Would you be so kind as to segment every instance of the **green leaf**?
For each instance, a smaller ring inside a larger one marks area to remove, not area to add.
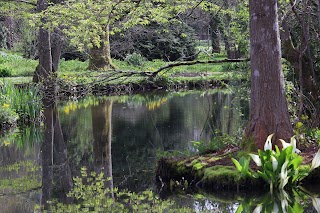
[[[243,171],[242,170],[242,167],[238,161],[236,159],[232,158],[231,159],[232,161],[236,167],[239,172]]]

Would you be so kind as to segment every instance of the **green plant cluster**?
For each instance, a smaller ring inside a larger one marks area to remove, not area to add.
[[[67,204],[60,203],[55,200],[49,202],[50,212],[66,212],[64,213],[73,212],[122,212],[148,212],[152,213],[165,212],[175,212],[179,213],[190,212],[194,212],[188,208],[180,208],[175,206],[173,202],[169,201],[163,201],[155,196],[153,192],[149,191],[145,191],[141,193],[135,193],[127,191],[120,191],[116,188],[109,188],[108,184],[112,179],[104,177],[103,173],[97,174],[95,172],[89,173],[86,168],[81,168],[81,176],[74,178],[74,187],[68,194],[68,196],[74,198],[75,203]],[[37,209],[40,209],[38,205]]]
[[[258,149],[258,155],[254,154],[249,154],[259,168],[256,172],[252,170],[249,166],[250,158],[241,157],[239,161],[233,158],[232,160],[236,167],[238,171],[240,171],[243,176],[250,176],[256,178],[261,178],[268,183],[270,187],[270,191],[273,192],[275,188],[278,189],[283,190],[286,185],[292,187],[297,186],[300,181],[308,175],[311,170],[317,168],[320,164],[320,157],[319,150],[312,162],[311,168],[308,166],[300,166],[303,160],[301,156],[297,153],[301,152],[296,148],[296,141],[294,137],[291,138],[291,142],[287,143],[281,139],[279,140],[282,142],[283,148],[280,152],[279,146],[275,146],[275,150],[276,151],[272,150],[272,145],[271,141],[273,134],[268,136],[264,147],[264,151]]]
[[[0,130],[3,129],[7,129],[15,125],[16,125],[17,121],[19,117],[16,112],[9,108],[5,105],[2,105],[0,109]]]
[[[0,105],[2,106],[0,112],[1,122],[6,121],[13,124],[17,121],[23,123],[38,122],[41,117],[42,104],[40,94],[37,88],[32,86],[26,89],[18,88],[11,84],[5,83],[0,88]]]
[[[129,54],[126,56],[125,60],[129,65],[138,66],[142,66],[146,61],[146,60],[141,54],[137,53],[133,52],[135,53]]]
[[[219,149],[223,149],[225,147],[229,144],[234,144],[236,140],[236,136],[230,135],[229,134],[216,132],[217,136],[213,137],[213,138],[210,142],[200,141],[192,141],[192,146],[198,150],[200,154],[209,152],[214,151]]]
[[[6,65],[0,64],[0,77],[10,77],[12,74],[12,69]]]

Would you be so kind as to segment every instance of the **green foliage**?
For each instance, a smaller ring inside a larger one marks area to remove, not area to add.
[[[2,22],[0,22],[0,48],[4,48],[6,45],[6,28]]]
[[[93,172],[89,174],[85,168],[81,168],[81,176],[74,178],[74,187],[68,194],[69,197],[73,197],[76,201],[72,204],[66,204],[60,203],[54,200],[49,203],[50,207],[50,212],[122,212],[156,212],[154,213],[163,212],[193,212],[192,209],[175,207],[173,202],[169,201],[163,201],[158,198],[150,191],[146,191],[139,193],[135,193],[127,191],[120,191],[116,188],[113,189],[108,187],[108,183],[113,180],[103,177],[103,173],[97,174]]]
[[[259,168],[257,172],[254,172],[250,169],[248,169],[248,160],[244,158],[240,158],[240,162],[234,159],[232,159],[238,171],[240,171],[244,176],[260,177],[270,185],[270,191],[273,192],[274,188],[282,190],[287,184],[291,187],[295,186],[304,178],[310,173],[310,169],[302,169],[299,167],[302,162],[303,158],[296,153],[300,152],[296,147],[296,141],[294,137],[291,138],[290,144],[280,139],[284,148],[281,150],[275,145],[275,152],[272,148],[271,139],[273,134],[267,137],[267,139],[264,147],[264,151],[258,149],[258,155],[254,154],[249,154]],[[319,157],[320,156],[316,155],[312,164],[311,170],[319,166]]]
[[[237,160],[233,158],[231,159],[234,164],[235,165],[237,170],[240,171],[241,175],[245,176],[243,177],[250,176],[248,177],[252,176],[252,171],[249,166],[250,160],[250,158],[245,158],[247,157],[242,156],[238,162]]]
[[[17,54],[13,54],[7,53],[0,51],[0,65],[1,67],[5,67],[10,71],[10,75],[8,76],[32,76],[38,63],[36,60],[26,59],[21,56]],[[5,77],[7,76],[2,76]]]
[[[16,112],[11,109],[10,109],[8,104],[3,104],[0,109],[0,130],[2,129],[6,129],[15,125],[16,125],[17,121],[19,117]]]
[[[5,65],[1,64],[0,65],[0,77],[10,77],[12,74],[12,69],[9,67]]]
[[[195,50],[196,44],[194,39],[195,35],[194,31],[188,26],[179,22],[173,22],[173,21],[167,24],[153,24],[146,26],[138,26],[128,30],[123,33],[114,35],[111,40],[111,51],[112,55],[116,58],[121,58],[128,53],[132,53],[136,52],[140,54],[149,60],[157,59],[161,59],[166,61],[185,60],[193,60],[195,57]]]
[[[0,87],[1,96],[0,97],[0,105],[7,106],[2,108],[9,108],[19,116],[19,122],[23,123],[36,122],[41,118],[41,109],[42,111],[41,97],[39,91],[36,87],[31,86],[26,89],[22,89],[18,88],[11,84],[6,83]]]
[[[63,26],[62,31],[70,40],[71,45],[77,46],[80,51],[94,46],[99,47],[109,33],[112,34],[116,33],[137,25],[146,25],[153,22],[164,23],[169,23],[169,18],[173,19],[174,15],[183,11],[192,6],[187,0],[179,1],[179,5],[174,1],[135,1],[127,0],[118,2],[116,1],[96,1],[74,0],[68,0],[61,4],[50,5],[47,10],[39,14],[35,14],[31,23],[33,25],[42,26],[46,28],[53,29],[58,26]],[[111,25],[110,32],[106,29],[107,25]],[[47,22],[42,24],[42,18],[46,18]]]
[[[219,134],[219,132],[216,132],[217,135],[209,142],[201,141],[192,141],[192,146],[198,150],[200,154],[208,152],[215,151],[219,149],[223,149],[225,147],[230,144],[234,144],[236,140],[236,136],[234,136],[224,133]]]
[[[125,60],[129,65],[138,66],[142,66],[145,62],[146,61],[144,57],[141,54],[137,53],[133,52],[135,53],[129,54],[127,55],[125,59]]]

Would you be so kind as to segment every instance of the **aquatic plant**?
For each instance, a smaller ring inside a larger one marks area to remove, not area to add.
[[[274,150],[276,151],[272,150],[272,145],[271,141],[273,134],[268,136],[264,147],[264,151],[258,149],[258,154],[249,154],[249,155],[259,168],[256,173],[248,167],[251,159],[242,158],[238,161],[232,157],[232,160],[236,167],[243,175],[247,176],[251,176],[255,178],[259,177],[268,183],[270,187],[270,191],[273,192],[275,188],[282,190],[287,185],[292,186],[296,186],[304,178],[310,173],[310,171],[320,166],[320,149],[314,158],[311,167],[304,167],[300,166],[303,160],[301,156],[299,156],[300,150],[297,149],[296,144],[296,139],[292,137],[289,144],[280,138],[283,148],[281,152],[277,145]]]

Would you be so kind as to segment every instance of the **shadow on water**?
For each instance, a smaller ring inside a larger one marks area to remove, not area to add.
[[[73,202],[66,195],[73,185],[72,177],[78,176],[83,165],[90,171],[103,172],[105,177],[109,177],[106,187],[111,188],[116,187],[138,192],[148,189],[156,190],[154,172],[158,154],[167,151],[176,151],[183,154],[199,152],[191,141],[201,141],[208,144],[218,135],[223,133],[236,134],[242,127],[248,116],[247,111],[248,103],[240,100],[231,94],[217,91],[209,92],[177,93],[99,98],[90,97],[76,102],[46,102],[44,112],[45,119],[41,130],[24,130],[0,139],[0,205],[5,212],[33,212],[33,206],[42,204],[47,207],[47,201],[55,198],[64,203]],[[209,211],[226,212],[235,212],[240,208],[254,210],[259,204],[257,196],[253,198],[235,197],[231,200],[201,193],[190,195],[169,197],[184,206],[189,206],[197,212]],[[282,203],[277,201],[279,208]]]

